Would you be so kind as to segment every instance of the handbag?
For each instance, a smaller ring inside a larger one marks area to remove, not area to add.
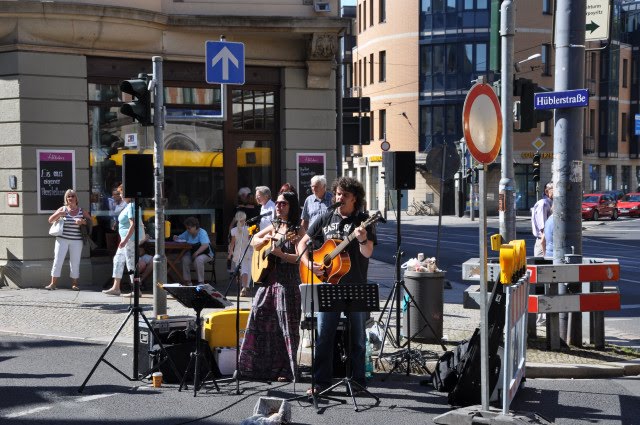
[[[61,219],[56,220],[51,226],[49,230],[49,234],[52,236],[59,237],[57,236],[62,236],[64,228],[64,218],[59,218]]]

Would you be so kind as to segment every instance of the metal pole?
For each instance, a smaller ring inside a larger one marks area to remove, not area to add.
[[[554,264],[564,263],[566,254],[582,254],[581,202],[583,159],[583,108],[562,108],[555,110],[553,179],[554,183],[553,206],[554,224],[553,238],[554,246]],[[586,0],[558,0],[556,8],[555,43],[555,92],[582,88],[584,81]],[[559,284],[559,293],[563,293],[564,285]]]
[[[513,60],[515,25],[515,6],[513,0],[503,0],[501,7],[501,25],[500,29],[501,41],[501,106],[502,122],[501,159],[501,179],[499,183],[499,196],[500,200],[499,217],[500,234],[505,242],[514,240],[516,236],[516,225],[513,156]]]
[[[489,379],[488,352],[488,327],[487,294],[487,227],[486,204],[485,200],[486,194],[486,165],[483,163],[479,171],[479,228],[480,250],[480,332],[481,354],[481,402],[482,411],[489,411],[489,395],[488,391]]]
[[[167,313],[167,293],[156,284],[167,282],[167,263],[165,253],[165,236],[164,195],[163,189],[164,183],[164,163],[163,140],[163,131],[165,123],[164,110],[163,76],[162,57],[154,55],[153,59],[154,101],[154,163],[155,195],[154,199],[155,205],[155,254],[153,260],[153,311],[154,317]]]

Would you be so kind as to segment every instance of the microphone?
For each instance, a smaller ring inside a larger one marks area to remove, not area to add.
[[[272,211],[268,211],[268,212],[261,214],[246,221],[247,226],[248,225],[251,225],[259,222],[263,217],[270,216],[272,215]]]
[[[340,201],[333,204],[327,208],[328,211],[332,211],[338,208],[344,204],[344,203]]]

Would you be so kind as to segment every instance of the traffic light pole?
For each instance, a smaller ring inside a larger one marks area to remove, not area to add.
[[[501,179],[499,183],[499,222],[500,234],[505,243],[516,238],[516,225],[515,202],[513,156],[513,81],[513,59],[515,27],[515,3],[511,0],[504,0],[501,5],[501,21],[500,25],[501,45],[501,106],[502,122],[501,159]]]
[[[554,143],[554,170],[553,215],[554,219],[553,240],[554,251],[553,258],[554,264],[564,263],[566,254],[582,254],[581,206],[583,159],[583,108],[562,108],[555,111]],[[584,80],[586,7],[586,0],[557,0],[556,6],[555,43],[555,92],[582,88]],[[562,293],[565,288],[559,284],[557,292]]]
[[[152,82],[154,93],[154,157],[155,211],[155,254],[153,260],[153,309],[154,317],[167,313],[167,299],[166,292],[157,285],[157,283],[167,283],[167,264],[165,252],[165,241],[164,190],[164,162],[163,133],[165,121],[164,110],[164,102],[162,56],[153,56],[153,77]]]

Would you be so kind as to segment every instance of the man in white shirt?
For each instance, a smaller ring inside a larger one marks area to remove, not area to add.
[[[258,186],[255,188],[256,194],[256,200],[261,207],[260,214],[271,213],[261,218],[260,225],[260,230],[264,229],[271,224],[271,222],[275,216],[275,203],[271,199],[271,193],[270,189],[266,186]]]

